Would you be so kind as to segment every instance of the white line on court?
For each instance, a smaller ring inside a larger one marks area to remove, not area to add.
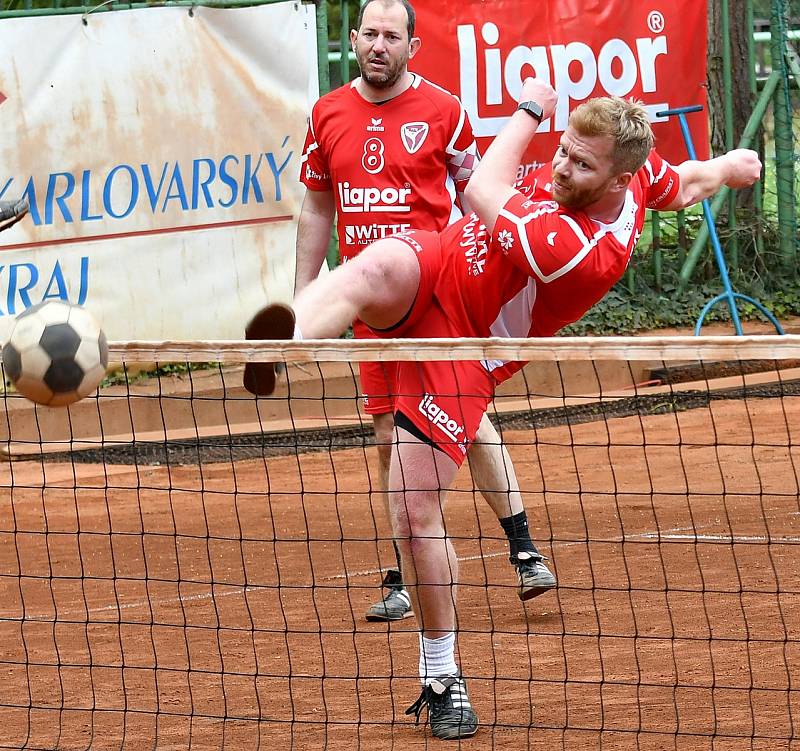
[[[21,617],[8,612],[0,613],[0,621],[29,621],[52,622],[66,618],[79,617],[83,619],[89,615],[166,605],[204,601],[266,590],[273,590],[274,586],[247,586],[186,582],[183,586],[202,586],[211,587],[211,591],[175,597],[154,598],[91,608],[58,609],[57,618],[49,614],[25,614]],[[740,544],[766,543],[791,544],[800,543],[800,537],[784,536],[779,537],[724,535],[709,535],[693,533],[690,528],[674,528],[663,532],[646,532],[618,538],[567,541],[553,542],[551,547],[564,548],[590,543],[618,544],[656,540],[671,542],[704,542]],[[321,577],[320,582],[337,581],[358,577],[373,576],[382,572],[380,568],[369,569]],[[502,551],[459,557],[459,562],[464,562],[506,556],[508,551]],[[215,593],[214,588],[225,588]],[[103,620],[92,624],[101,625]]]

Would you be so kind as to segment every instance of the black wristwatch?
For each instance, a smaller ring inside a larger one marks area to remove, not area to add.
[[[543,118],[543,109],[539,104],[533,101],[527,101],[523,102],[520,102],[517,109],[524,111],[539,122],[541,122]]]

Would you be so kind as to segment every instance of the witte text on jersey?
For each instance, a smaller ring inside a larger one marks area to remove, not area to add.
[[[383,224],[374,223],[370,224],[345,225],[345,242],[349,245],[367,245],[377,240],[393,236],[411,229],[411,225],[406,223],[400,224]]]

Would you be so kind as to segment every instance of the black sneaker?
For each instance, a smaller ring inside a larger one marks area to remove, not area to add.
[[[0,231],[10,228],[24,217],[27,213],[29,209],[28,199],[21,198],[17,200],[7,201],[0,201]]]
[[[246,327],[245,340],[276,339],[274,340],[291,340],[294,334],[295,324],[295,314],[289,306],[282,304],[271,304],[261,309],[251,320]],[[269,396],[274,392],[276,379],[276,364],[267,362],[245,364],[243,380],[244,386],[250,393],[259,396]]]
[[[371,606],[365,616],[367,621],[390,621],[401,620],[413,616],[413,612],[409,594],[403,584],[400,571],[391,568],[385,575],[382,586],[388,590],[385,597]]]
[[[439,739],[459,739],[473,736],[478,730],[478,719],[470,703],[464,679],[460,675],[434,679],[430,685],[425,686],[416,702],[405,711],[406,715],[414,714],[418,725],[423,707],[428,707],[428,718],[432,734]]]
[[[521,551],[513,562],[518,578],[518,595],[521,600],[525,601],[538,596],[556,587],[556,578],[544,563],[546,559],[541,555]]]

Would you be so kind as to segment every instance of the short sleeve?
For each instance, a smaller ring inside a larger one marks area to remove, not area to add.
[[[316,106],[309,121],[301,165],[300,181],[310,190],[319,191],[333,190],[327,158],[316,137],[315,119],[318,115]]]
[[[500,211],[492,234],[492,248],[506,255],[512,263],[528,275],[547,283],[559,278],[579,264],[595,244],[587,235],[587,228],[582,226],[579,220],[567,214],[553,201],[533,201],[516,192]]]
[[[479,161],[479,155],[472,127],[465,109],[459,100],[453,95],[452,123],[453,121],[453,128],[446,151],[446,155],[448,171],[456,184],[458,191],[462,192],[476,167]]]
[[[656,210],[669,205],[677,197],[680,187],[680,177],[673,167],[653,149],[648,156],[643,169],[645,180],[648,184],[646,195],[646,208]]]

